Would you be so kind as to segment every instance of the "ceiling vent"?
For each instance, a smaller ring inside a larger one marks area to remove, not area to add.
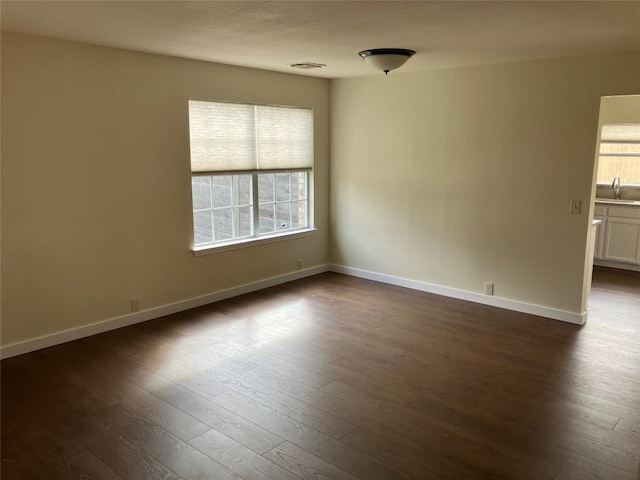
[[[310,62],[303,62],[301,63],[297,63],[289,65],[293,68],[304,69],[310,69],[321,68],[326,66],[325,64]]]

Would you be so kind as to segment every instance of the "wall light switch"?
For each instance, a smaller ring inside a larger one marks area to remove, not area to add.
[[[580,214],[581,212],[581,200],[572,200],[570,204],[570,213],[573,214]]]

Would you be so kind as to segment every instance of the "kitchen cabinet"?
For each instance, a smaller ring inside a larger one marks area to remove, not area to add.
[[[603,223],[599,226],[596,236],[596,242],[594,254],[595,264],[639,270],[640,262],[640,206],[630,205],[609,205],[597,204],[594,213],[594,219],[600,219]]]
[[[596,226],[595,241],[594,255],[594,259],[601,260],[603,259],[604,251],[604,245],[606,225],[606,217],[607,207],[604,205],[596,204],[594,211],[594,220],[599,220],[602,222]]]

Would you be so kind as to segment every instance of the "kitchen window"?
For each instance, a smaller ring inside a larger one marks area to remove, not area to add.
[[[622,185],[629,185],[640,186],[640,124],[611,124],[602,126],[600,146],[597,183],[611,185],[613,178],[618,176]]]
[[[193,248],[195,252],[209,252],[264,241],[273,241],[312,232],[310,220],[310,180],[313,163],[313,119],[311,110],[303,108],[200,101],[191,100],[189,106],[191,153],[193,221]]]

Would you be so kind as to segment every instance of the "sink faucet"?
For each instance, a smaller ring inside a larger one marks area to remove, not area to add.
[[[615,199],[620,199],[620,177],[617,175],[613,177],[612,187],[611,185],[611,187],[614,191]]]

